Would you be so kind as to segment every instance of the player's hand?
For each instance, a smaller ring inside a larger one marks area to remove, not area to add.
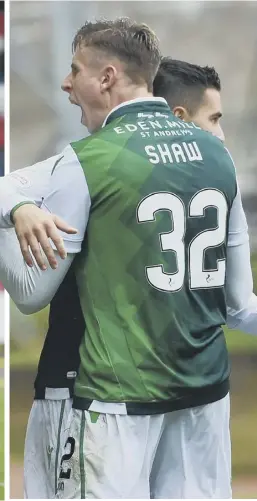
[[[15,211],[13,215],[13,221],[15,226],[15,230],[19,241],[22,254],[27,265],[31,267],[33,266],[32,253],[37,263],[43,271],[47,268],[41,249],[43,250],[52,269],[57,268],[57,262],[54,251],[51,246],[49,239],[55,244],[58,253],[62,259],[65,259],[67,255],[63,241],[58,230],[61,230],[68,234],[73,234],[77,233],[77,230],[73,228],[58,216],[46,213],[35,205],[31,204],[24,204]]]

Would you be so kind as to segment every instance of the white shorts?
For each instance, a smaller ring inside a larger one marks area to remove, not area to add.
[[[58,482],[58,498],[67,499],[78,498],[111,499],[146,499],[153,498],[157,499],[220,498],[231,499],[231,454],[229,424],[230,406],[228,394],[223,400],[203,406],[160,415],[144,416],[111,415],[73,409],[68,443],[61,464],[61,471]]]
[[[35,400],[32,407],[29,418],[25,442],[24,461],[24,497],[28,499],[49,499],[55,497],[57,489],[57,483],[60,466],[61,455],[65,445],[69,430],[69,426],[68,417],[70,417],[72,402],[71,398],[64,400]]]

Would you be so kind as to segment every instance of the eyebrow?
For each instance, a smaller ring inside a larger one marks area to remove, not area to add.
[[[211,119],[216,118],[221,118],[223,116],[221,112],[217,112],[213,114],[210,116]]]

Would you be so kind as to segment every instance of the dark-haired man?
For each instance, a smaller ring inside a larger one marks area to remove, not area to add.
[[[204,67],[183,61],[175,60],[169,57],[163,57],[158,72],[154,81],[153,92],[155,96],[164,97],[175,115],[188,122],[194,122],[201,126],[203,129],[211,132],[222,140],[224,140],[224,135],[221,127],[220,120],[222,116],[221,93],[221,85],[219,75],[213,67],[205,66]]]
[[[208,375],[202,360],[198,359],[200,344],[204,342],[205,352],[216,342],[223,344],[222,332],[218,328],[221,319],[212,317],[215,295],[222,292],[223,264],[215,268],[215,255],[210,256],[205,264],[208,269],[199,269],[199,252],[209,246],[210,242],[198,242],[203,231],[214,237],[213,227],[204,225],[216,219],[213,210],[204,218],[198,212],[211,204],[226,212],[223,195],[224,184],[220,185],[221,195],[217,195],[216,180],[211,174],[207,205],[203,207],[202,191],[197,190],[207,174],[209,163],[203,169],[201,152],[191,137],[201,144],[205,158],[209,155],[201,141],[206,141],[219,152],[226,175],[234,177],[234,169],[221,144],[192,125],[175,120],[162,100],[152,105],[145,98],[145,92],[141,99],[127,103],[128,108],[118,107],[105,123],[105,128],[88,140],[77,155],[85,154],[88,161],[93,154],[95,182],[90,183],[92,200],[91,213],[87,236],[89,253],[92,240],[90,224],[96,224],[99,230],[95,236],[101,252],[89,257],[90,267],[86,273],[90,300],[81,302],[89,329],[87,347],[81,346],[81,355],[86,358],[92,370],[91,386],[83,384],[83,372],[88,371],[88,364],[81,366],[71,433],[63,459],[58,494],[70,497],[150,497],[150,490],[154,497],[188,497],[188,493],[197,497],[230,496],[230,469],[228,424],[229,412],[226,384],[205,386]],[[90,105],[81,94],[73,79],[69,78],[64,87],[71,95],[71,100],[83,107],[83,122],[97,127]],[[108,143],[115,149],[115,157],[106,172],[108,183],[103,183],[102,166],[93,152],[96,145],[108,163],[105,149]],[[113,83],[95,97],[99,110],[98,119],[113,97]],[[172,398],[162,398],[161,375],[166,366],[174,386],[168,386],[174,394]],[[192,362],[188,336],[185,317],[191,324],[193,358],[198,368],[194,375],[186,362],[189,355]],[[90,400],[80,395],[85,391],[96,391],[97,372],[99,390],[109,394],[107,401],[101,398]],[[112,220],[113,200],[119,201],[124,189],[123,215]],[[187,440],[183,424],[191,430],[198,445],[188,451]],[[148,143],[142,142],[147,157],[141,157],[137,149],[138,130],[141,138],[147,133]],[[210,302],[202,318],[193,319],[195,311],[202,308],[200,297],[202,287],[205,307]],[[65,159],[58,157],[55,161],[58,174],[66,175]],[[149,213],[153,208],[148,202],[154,202],[158,228],[151,228]],[[90,276],[95,266],[100,274],[97,294]],[[195,202],[187,200],[189,215],[185,215],[183,208],[185,193],[190,194],[192,189]],[[188,264],[190,272],[188,277],[183,256],[185,243],[190,249]],[[167,251],[166,259],[156,246],[155,231],[160,235],[162,249]],[[201,421],[210,425],[202,444],[198,433],[202,434]],[[206,391],[200,392],[197,381],[203,368],[205,373],[203,387]],[[56,185],[44,204],[49,207],[58,189]],[[153,397],[149,400],[128,396],[142,392]],[[80,291],[84,291],[84,263],[80,271]],[[106,340],[106,334],[114,336],[115,349],[109,352],[110,340]],[[191,467],[203,460],[204,469],[200,474]],[[124,270],[115,253],[118,248],[123,260],[128,257]],[[215,236],[218,240],[225,222],[221,218]],[[181,232],[186,219],[189,226],[185,241]],[[126,393],[125,398],[110,398],[111,392]],[[118,76],[122,78],[125,74],[118,63],[114,63]],[[224,427],[225,436],[221,442],[216,434],[221,432],[220,420]],[[157,198],[165,191],[165,205],[159,206]],[[136,198],[138,202],[135,221],[131,210]],[[231,201],[231,217],[240,208]],[[172,375],[166,365],[171,355],[173,368]],[[182,385],[179,398],[175,396],[179,380]],[[109,256],[109,270],[102,264],[105,257]],[[173,218],[173,231],[167,218],[169,211]],[[95,76],[97,84],[103,75],[98,69]],[[233,290],[232,299],[237,307],[237,291]],[[180,465],[190,464],[185,476]],[[98,340],[92,338],[92,329],[98,330]],[[135,294],[135,286],[140,296],[127,298],[127,294]],[[241,235],[245,235],[245,222],[242,218]],[[104,295],[113,299],[100,305]],[[124,103],[124,92],[120,90],[119,100]],[[219,263],[224,261],[224,255],[217,253]],[[134,377],[130,371],[133,364],[137,367]],[[106,389],[101,385],[102,374],[106,380]],[[125,364],[124,352],[132,356]],[[104,231],[108,231],[108,237],[101,243]],[[214,246],[224,246],[223,241],[215,241]],[[224,398],[216,396],[218,391],[225,392]],[[191,241],[194,220],[196,234]],[[151,366],[154,371],[154,385],[151,379]],[[137,253],[130,255],[132,243]],[[141,268],[144,261],[145,270],[144,281]],[[239,243],[230,240],[231,249]],[[77,425],[80,430],[80,441],[77,437]],[[106,366],[107,372],[102,372],[102,363]],[[172,167],[172,179],[167,175]],[[106,346],[102,352],[101,339]],[[182,357],[180,363],[174,352]],[[195,254],[196,241],[200,246]],[[102,354],[96,363],[97,352]],[[210,445],[211,454],[205,457]],[[169,449],[169,462],[165,457]],[[112,180],[116,183],[113,193]],[[222,371],[227,369],[225,360]],[[199,216],[203,224],[199,228]],[[119,279],[125,272],[124,281]],[[109,222],[103,220],[109,215]],[[114,125],[115,135],[111,135]],[[142,357],[142,347],[146,357]],[[196,422],[199,430],[192,424]]]

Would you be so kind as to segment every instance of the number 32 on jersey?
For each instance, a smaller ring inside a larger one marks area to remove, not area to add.
[[[155,214],[160,211],[169,211],[173,222],[173,229],[171,232],[159,234],[160,242],[162,251],[172,251],[176,253],[177,266],[177,270],[174,274],[164,273],[162,264],[157,264],[152,266],[146,267],[146,274],[149,282],[153,287],[165,292],[177,292],[183,287],[186,271],[189,275],[190,289],[210,288],[223,286],[225,282],[226,263],[224,259],[217,261],[217,266],[215,270],[204,270],[204,260],[206,249],[213,248],[219,246],[225,241],[226,235],[226,225],[228,209],[227,203],[224,195],[220,191],[213,189],[206,189],[198,192],[194,195],[189,204],[188,213],[184,203],[177,195],[169,192],[161,192],[150,194],[139,203],[137,210],[137,218],[139,223],[147,223],[155,220]],[[189,253],[188,266],[189,270],[186,270],[186,261],[185,256],[186,250],[184,240],[186,229],[187,216],[190,218],[200,218],[205,217],[205,210],[209,207],[214,207],[217,211],[217,228],[211,229],[200,232],[191,242],[187,251]]]

